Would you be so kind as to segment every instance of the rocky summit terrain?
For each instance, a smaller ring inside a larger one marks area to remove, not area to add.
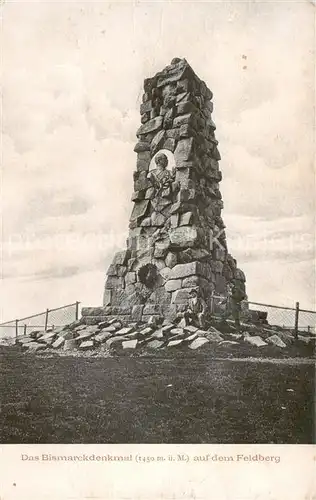
[[[113,318],[94,325],[85,325],[81,319],[68,325],[45,331],[32,331],[25,335],[17,337],[16,342],[26,353],[77,355],[91,356],[96,355],[104,356],[127,355],[160,355],[164,357],[181,353],[181,355],[197,352],[225,357],[237,356],[276,357],[313,357],[315,342],[315,335],[302,333],[295,338],[294,333],[281,327],[264,324],[256,324],[242,323],[239,332],[231,320],[214,319],[211,326],[204,330],[192,325],[186,325],[183,320],[172,323],[165,322],[157,325],[152,317],[147,323],[134,323],[124,324],[121,320]]]

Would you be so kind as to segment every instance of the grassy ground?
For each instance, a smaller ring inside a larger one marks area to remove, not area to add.
[[[0,438],[1,443],[313,443],[313,428],[314,368],[312,364],[278,364],[224,360],[218,361],[196,354],[187,358],[136,358],[126,357],[106,358],[42,357],[22,354],[13,348],[0,347],[0,393],[2,398],[0,412],[1,429]]]

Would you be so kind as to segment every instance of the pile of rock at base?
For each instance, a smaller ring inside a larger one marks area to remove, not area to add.
[[[125,325],[116,318],[93,325],[82,324],[81,320],[66,326],[44,331],[34,331],[26,335],[17,337],[17,342],[27,353],[33,353],[46,351],[60,353],[108,353],[132,353],[136,350],[140,352],[158,350],[178,350],[199,351],[211,346],[218,346],[224,349],[233,347],[251,346],[261,351],[272,346],[281,351],[291,347],[295,344],[310,345],[315,344],[315,337],[299,335],[297,341],[292,333],[279,327],[261,326],[246,323],[241,325],[241,331],[237,331],[232,321],[218,322],[204,330],[192,325],[186,325],[181,321],[177,323],[165,323],[158,325],[150,319],[147,323],[132,323]]]

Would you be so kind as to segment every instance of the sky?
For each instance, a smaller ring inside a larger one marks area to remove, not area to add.
[[[77,301],[84,306],[101,306],[106,271],[115,252],[124,249],[132,205],[130,198],[133,190],[132,173],[136,165],[136,155],[133,150],[140,121],[139,108],[144,80],[164,68],[175,57],[184,57],[213,92],[214,112],[223,176],[220,186],[224,202],[223,214],[229,249],[246,275],[249,300],[292,307],[297,300],[306,309],[315,309],[315,173],[314,169],[315,55],[315,7],[311,1],[291,2],[223,2],[18,2],[6,1],[1,8],[1,79],[2,101],[1,126],[1,259],[0,320],[5,321]]]

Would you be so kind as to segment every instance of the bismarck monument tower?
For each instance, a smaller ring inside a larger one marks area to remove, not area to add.
[[[223,202],[219,187],[222,176],[219,166],[220,155],[215,134],[215,125],[212,119],[212,93],[198,77],[185,59],[176,58],[162,71],[144,81],[144,92],[140,108],[141,124],[137,132],[138,141],[134,149],[137,154],[136,169],[133,174],[134,182],[133,205],[126,248],[115,255],[107,273],[102,308],[84,308],[83,314],[89,322],[88,316],[112,317],[117,316],[126,321],[147,321],[150,316],[159,317],[172,321],[185,310],[194,288],[210,308],[212,292],[225,296],[228,284],[235,280],[245,281],[244,273],[237,268],[237,263],[228,252],[224,223],[221,216]]]

